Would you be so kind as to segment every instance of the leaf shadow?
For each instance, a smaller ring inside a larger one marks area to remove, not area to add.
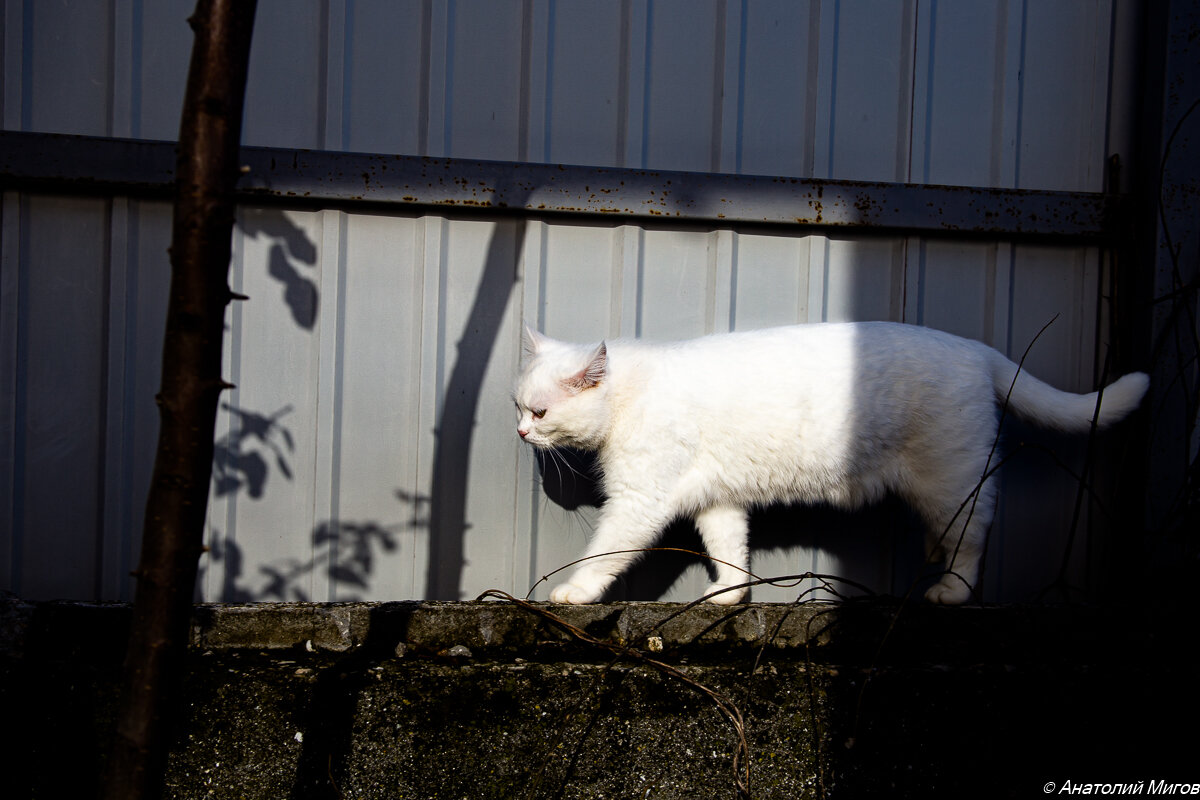
[[[295,440],[290,430],[279,421],[292,412],[294,408],[289,404],[271,414],[263,414],[239,408],[224,402],[220,407],[235,419],[230,431],[214,443],[213,472],[213,488],[218,497],[229,495],[245,488],[249,496],[255,499],[262,498],[270,472],[269,464],[262,451],[272,456],[275,466],[288,481],[292,480],[293,474],[288,458],[295,452]]]
[[[214,568],[221,566],[221,599],[225,602],[254,602],[265,601],[310,602],[318,599],[313,588],[322,579],[328,582],[327,599],[345,602],[367,599],[381,561],[398,553],[405,535],[428,528],[429,497],[397,489],[393,496],[410,511],[402,520],[386,524],[375,521],[325,520],[316,525],[310,536],[312,556],[306,559],[285,557],[258,564],[257,577],[245,575],[248,558],[243,546],[233,536],[223,536],[215,529],[211,531],[209,553]]]
[[[290,311],[294,322],[305,331],[313,331],[318,317],[319,294],[316,282],[304,275],[302,269],[296,266],[311,268],[317,264],[317,246],[304,231],[293,223],[281,211],[270,209],[246,209],[240,220],[240,226],[244,234],[252,238],[264,237],[275,240],[271,247],[268,262],[268,275],[283,285],[283,299]]]

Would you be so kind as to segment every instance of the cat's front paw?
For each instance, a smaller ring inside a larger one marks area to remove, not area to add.
[[[705,592],[706,602],[722,605],[732,605],[740,603],[744,601],[748,593],[748,589],[744,587],[730,588],[730,584],[714,583],[709,586]],[[706,595],[714,595],[709,597]]]
[[[925,598],[932,603],[947,605],[960,605],[971,599],[972,593],[971,587],[962,579],[955,575],[945,575],[939,582],[926,591]]]
[[[572,604],[585,604],[594,603],[599,600],[599,593],[590,591],[570,583],[564,583],[555,587],[550,594],[550,601],[555,603]]]

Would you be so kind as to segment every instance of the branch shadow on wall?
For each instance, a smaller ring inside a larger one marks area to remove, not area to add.
[[[392,497],[402,507],[397,521],[327,519],[316,524],[308,538],[309,558],[283,557],[253,566],[246,543],[220,531],[210,519],[208,564],[201,567],[197,586],[202,586],[209,568],[221,576],[216,598],[222,602],[305,601],[328,598],[314,596],[313,585],[327,580],[331,593],[341,600],[363,599],[370,591],[372,579],[383,559],[398,552],[407,533],[428,528],[429,498],[396,488]],[[221,409],[230,416],[230,430],[214,443],[212,496],[236,503],[243,497],[256,502],[263,498],[273,480],[293,481],[297,443],[288,421],[295,409],[291,403],[269,412],[224,404]],[[270,209],[244,209],[238,223],[248,238],[266,237],[270,242],[266,266],[268,276],[282,284],[280,297],[297,327],[309,333],[317,329],[319,298],[317,283],[303,273],[318,263],[318,246],[281,211]],[[267,534],[257,530],[242,537]]]
[[[436,435],[430,515],[429,558],[426,579],[426,600],[462,600],[466,536],[469,525],[466,518],[469,478],[469,461],[483,383],[510,299],[520,277],[518,263],[523,246],[528,223],[524,220],[511,222],[497,220],[493,227],[474,299],[457,344],[454,362],[443,395],[443,402]],[[522,197],[509,201],[510,205],[523,205]],[[499,196],[508,197],[506,187],[499,187]]]

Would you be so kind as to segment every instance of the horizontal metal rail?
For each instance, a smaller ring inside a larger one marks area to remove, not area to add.
[[[250,147],[242,148],[243,176],[239,184],[239,202],[323,207],[384,206],[398,212],[447,211],[606,218],[610,220],[716,226],[763,225],[796,228],[1078,242],[1111,242],[1126,237],[1124,197],[1109,194],[829,180],[507,162]],[[0,132],[0,188],[31,191],[169,197],[174,181],[175,143],[20,132]]]

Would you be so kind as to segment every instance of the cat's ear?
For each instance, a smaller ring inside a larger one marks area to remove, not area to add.
[[[605,342],[601,342],[597,349],[590,355],[586,366],[579,372],[566,379],[563,384],[570,390],[579,391],[591,388],[599,384],[605,376],[607,368],[607,351]]]
[[[536,355],[548,338],[534,330],[527,322],[523,323],[522,348],[523,354],[526,359],[529,359]]]

